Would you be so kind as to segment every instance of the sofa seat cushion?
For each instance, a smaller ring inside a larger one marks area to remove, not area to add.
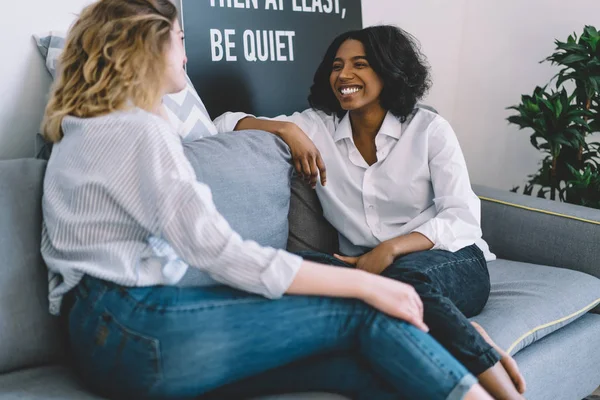
[[[492,286],[490,298],[482,313],[472,319],[480,324],[500,347],[513,354],[579,318],[600,303],[600,279],[580,272],[559,268],[502,260],[497,260],[489,263],[489,269]]]
[[[522,350],[514,357],[527,383],[527,390],[524,396],[529,400],[572,399],[576,400],[584,398],[597,388],[600,383],[600,332],[600,315],[587,313],[584,316]]]
[[[90,394],[76,378],[73,372],[68,368],[63,366],[56,365],[33,368],[14,372],[8,374],[0,375],[0,400],[6,399],[51,400],[76,399],[79,400],[99,400],[103,398]]]
[[[89,400],[100,400],[105,399],[87,391],[71,369],[65,366],[53,365],[28,369],[0,375],[0,400],[18,399],[37,400],[61,400],[66,399]],[[344,400],[345,398],[337,395],[321,393],[304,393],[256,398],[252,400]]]

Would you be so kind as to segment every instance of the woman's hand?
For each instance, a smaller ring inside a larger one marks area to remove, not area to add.
[[[387,240],[381,243],[371,251],[359,257],[348,257],[340,256],[336,254],[335,257],[362,270],[376,274],[381,274],[385,269],[391,265],[396,258],[412,253],[429,250],[434,246],[434,243],[421,233],[413,232],[412,233]]]
[[[286,292],[292,295],[315,295],[332,297],[353,298],[361,300],[380,311],[389,315],[406,321],[427,332],[428,328],[423,321],[423,305],[419,296],[413,287],[401,282],[377,275],[367,273],[358,269],[332,266],[320,264],[308,261],[304,261]]]
[[[313,190],[316,186],[320,174],[321,185],[325,186],[326,182],[326,168],[319,151],[312,141],[300,127],[294,123],[285,121],[263,119],[259,119],[249,116],[238,121],[234,130],[257,129],[269,132],[283,139],[290,148],[294,163],[295,168],[299,175],[309,182]]]
[[[367,289],[361,298],[365,302],[384,313],[389,315],[407,321],[427,333],[429,329],[423,321],[423,303],[415,289],[411,286],[407,284],[381,276],[368,274],[369,283],[367,283]]]
[[[372,250],[359,257],[348,257],[335,254],[334,256],[342,261],[355,266],[359,269],[378,275],[393,263],[395,256],[395,248],[391,242],[385,241],[380,244]]]
[[[319,151],[310,138],[294,123],[286,123],[278,134],[286,143],[290,148],[296,171],[310,184],[313,190],[316,186],[320,174],[321,185],[325,186],[326,182],[326,168]]]

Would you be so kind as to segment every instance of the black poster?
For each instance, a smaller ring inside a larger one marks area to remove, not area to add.
[[[340,33],[362,28],[361,0],[182,0],[182,17],[185,34],[185,45],[188,57],[187,72],[213,119],[225,111],[243,111],[257,115],[270,116],[302,110],[308,107],[307,97],[314,73],[332,39]]]

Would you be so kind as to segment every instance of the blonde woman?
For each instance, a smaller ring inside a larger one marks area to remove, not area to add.
[[[101,0],[85,8],[68,35],[60,76],[53,89],[43,123],[44,136],[55,143],[44,180],[42,253],[50,272],[50,311],[67,319],[70,348],[75,368],[87,385],[101,395],[114,398],[196,398],[203,395],[223,398],[293,391],[324,390],[361,398],[489,399],[472,375],[424,331],[422,301],[411,286],[358,270],[334,267],[303,261],[300,257],[240,239],[214,207],[209,187],[197,182],[192,168],[183,155],[181,141],[165,119],[160,97],[185,87],[183,34],[176,19],[176,8],[167,0]],[[193,271],[196,286],[185,285]]]

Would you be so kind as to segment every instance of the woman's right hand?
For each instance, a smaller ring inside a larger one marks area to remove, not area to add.
[[[423,302],[413,286],[378,275],[369,274],[369,280],[366,284],[364,291],[361,297],[363,301],[382,312],[391,316],[407,321],[427,333],[429,329],[423,321]]]
[[[313,295],[333,297],[354,298],[361,300],[378,310],[393,317],[406,321],[427,332],[428,328],[423,321],[423,304],[418,294],[412,286],[383,276],[372,274],[359,269],[333,266],[321,264],[305,260],[285,293],[293,295]]]
[[[312,141],[301,128],[295,124],[290,122],[286,122],[278,134],[286,143],[290,148],[296,171],[310,184],[313,189],[316,187],[317,181],[320,175],[321,184],[325,186],[326,182],[326,168],[319,151]]]

